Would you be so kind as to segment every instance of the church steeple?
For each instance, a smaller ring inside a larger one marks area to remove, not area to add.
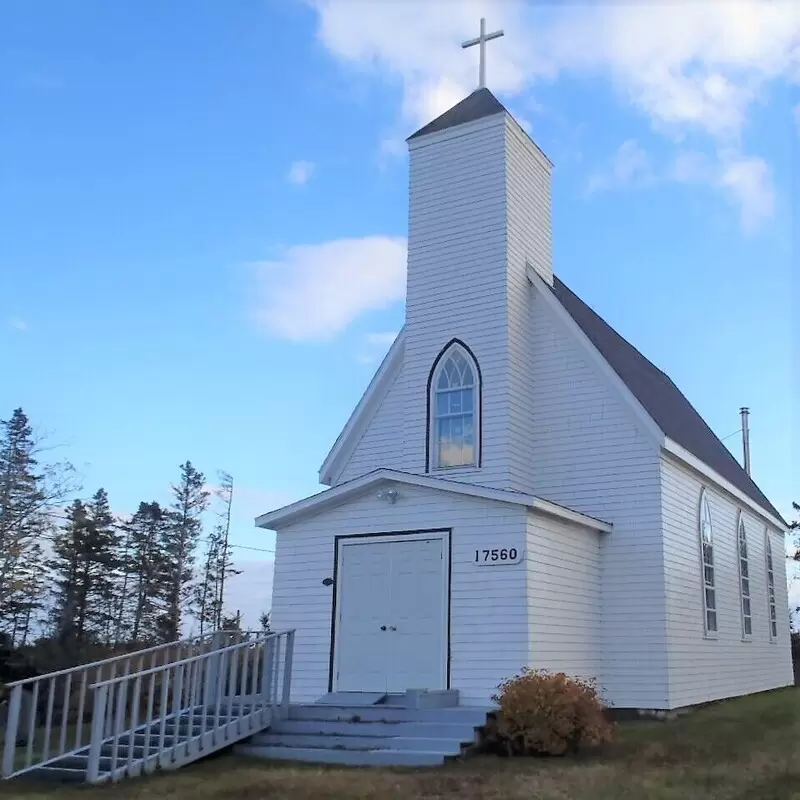
[[[408,254],[404,379],[408,396],[403,400],[406,452],[404,464],[411,471],[426,467],[419,464],[419,442],[426,439],[426,391],[433,363],[453,338],[468,346],[481,372],[480,467],[449,467],[448,475],[503,489],[530,490],[526,482],[530,427],[526,412],[529,366],[525,360],[531,333],[533,302],[528,270],[532,267],[545,282],[553,283],[551,247],[551,163],[487,87],[481,87],[408,138],[410,165]]]

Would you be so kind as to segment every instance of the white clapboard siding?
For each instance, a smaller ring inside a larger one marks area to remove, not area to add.
[[[446,476],[500,488],[511,488],[506,451],[508,381],[505,162],[505,113],[493,116],[412,141],[410,151],[409,242],[406,311],[406,349],[404,369],[404,469],[416,473],[425,471],[428,377],[436,357],[452,338],[459,338],[471,349],[479,363],[484,388],[482,407],[482,469],[448,470]]]
[[[486,704],[500,681],[519,671],[528,661],[528,619],[526,611],[526,569],[524,563],[497,567],[475,567],[474,552],[477,547],[525,547],[526,509],[522,506],[483,500],[429,489],[401,486],[398,500],[393,506],[378,498],[373,490],[313,517],[295,523],[277,532],[275,570],[271,620],[275,629],[297,628],[291,699],[295,702],[315,700],[327,691],[328,684],[333,587],[322,586],[323,579],[333,576],[334,540],[337,535],[389,532],[417,529],[452,528],[451,605],[451,687],[459,690],[463,703]]]
[[[366,474],[380,468],[401,469],[404,449],[403,440],[403,405],[404,395],[402,365],[401,365],[377,410],[369,422],[334,484],[337,485]]]
[[[481,469],[449,469],[446,477],[499,488],[531,491],[528,381],[532,291],[526,273],[528,263],[552,283],[549,161],[509,115],[502,113],[416,140],[411,144],[410,175],[409,241],[404,364],[389,392],[335,482],[339,483],[382,466],[418,473],[426,472],[427,404],[428,379],[436,357],[454,337],[464,342],[477,358],[482,378]]]
[[[528,518],[527,552],[528,566],[528,607],[530,630],[530,666],[597,681],[599,688],[603,686],[601,650],[602,646],[602,607],[601,538],[605,535],[530,511]]]
[[[603,540],[601,550],[603,579],[602,618],[602,673],[608,699],[619,707],[667,708],[668,701],[666,637],[661,537],[659,451],[652,439],[638,427],[632,411],[594,366],[567,324],[536,294],[534,299],[530,371],[530,417],[533,430],[533,492],[539,496],[613,523],[614,531]]]
[[[506,202],[508,295],[507,300],[508,328],[507,348],[509,389],[507,411],[506,450],[512,487],[530,492],[533,488],[530,464],[533,451],[533,433],[530,423],[531,401],[529,392],[531,363],[529,346],[531,338],[533,291],[527,276],[527,265],[531,265],[547,283],[552,284],[551,166],[548,160],[514,119],[506,115]]]
[[[793,683],[787,612],[788,602],[784,559],[785,547],[783,535],[776,530],[771,531],[778,621],[778,638],[771,642],[769,627],[765,548],[765,523],[748,511],[744,515],[748,547],[753,634],[749,641],[743,641],[737,550],[737,524],[740,507],[733,498],[700,479],[696,474],[665,456],[661,459],[664,524],[664,554],[667,597],[667,625],[669,648],[669,677],[671,706],[676,707],[784,686]],[[705,485],[712,515],[718,631],[716,638],[705,638],[702,578],[698,523],[700,494]]]

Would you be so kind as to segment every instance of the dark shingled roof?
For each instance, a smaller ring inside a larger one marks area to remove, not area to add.
[[[718,473],[761,507],[782,522],[783,518],[669,377],[655,366],[614,330],[559,279],[555,276],[552,291],[570,315],[622,380],[667,437],[676,442]]]
[[[410,136],[407,141],[428,134],[441,131],[445,129],[473,121],[505,111],[504,107],[488,89],[481,88],[474,91],[463,100]]]

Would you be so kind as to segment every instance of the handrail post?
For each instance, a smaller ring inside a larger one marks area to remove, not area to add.
[[[219,674],[221,661],[221,657],[219,651],[224,647],[224,635],[222,631],[215,631],[211,636],[211,642],[210,649],[217,654],[208,658],[207,666],[209,693],[206,697],[206,702],[210,704],[216,701],[219,681]]]
[[[107,703],[109,688],[107,684],[102,684],[95,690],[90,739],[90,747],[87,766],[87,782],[92,783],[98,782],[99,776],[100,753],[103,745]]]
[[[262,707],[266,708],[270,706],[272,693],[273,657],[274,646],[272,638],[266,637],[264,644],[264,656],[262,666],[261,693],[262,697]]]
[[[9,777],[14,770],[15,755],[19,725],[19,720],[22,702],[22,685],[13,687],[9,703],[7,723],[5,733],[5,740],[2,767],[2,775],[4,778]],[[30,737],[33,731],[29,731]]]
[[[286,644],[284,660],[283,689],[281,708],[281,719],[287,719],[289,715],[289,709],[291,688],[292,668],[294,641],[295,630],[291,630],[286,633]]]

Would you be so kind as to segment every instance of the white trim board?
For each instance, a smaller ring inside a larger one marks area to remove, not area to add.
[[[331,486],[341,470],[342,464],[352,453],[384,396],[403,361],[405,340],[404,327],[394,341],[368,386],[330,450],[319,470],[320,484]]]
[[[257,527],[274,530],[287,525],[305,516],[320,513],[331,505],[338,504],[352,495],[363,491],[380,483],[391,483],[443,491],[494,501],[522,505],[540,513],[559,518],[574,524],[596,531],[610,533],[614,527],[609,523],[528,494],[485,487],[477,485],[386,469],[380,469],[268,513],[258,516],[255,521]],[[397,502],[402,504],[403,498],[399,497]]]
[[[782,521],[776,518],[764,509],[757,503],[714,470],[710,468],[707,464],[670,438],[666,437],[661,450],[667,455],[678,461],[680,466],[689,467],[695,472],[713,482],[717,487],[731,496],[739,503],[746,505],[749,510],[784,534],[788,531],[788,526]]]

